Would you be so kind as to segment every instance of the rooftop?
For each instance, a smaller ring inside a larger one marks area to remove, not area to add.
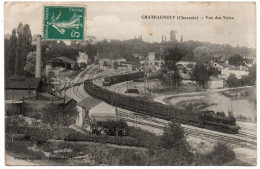
[[[96,106],[97,105],[103,101],[101,101],[92,97],[88,97],[83,100],[77,103],[77,107],[78,106],[85,108],[89,110]]]
[[[11,90],[5,90],[5,100],[17,100],[30,99],[34,99],[36,97],[36,93],[32,92],[28,93],[30,92],[26,90],[15,90],[17,91]]]
[[[60,56],[62,57],[56,57],[50,60],[49,62],[63,61],[71,64],[76,63],[76,61],[71,59],[64,56]]]
[[[27,88],[33,89],[37,89],[39,86],[41,78],[40,80],[40,78],[28,77],[15,75],[16,76],[12,76],[7,80],[5,82],[5,89],[29,89]]]

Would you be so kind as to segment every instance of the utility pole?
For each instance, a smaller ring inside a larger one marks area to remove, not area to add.
[[[146,70],[144,73],[144,92],[146,95]]]

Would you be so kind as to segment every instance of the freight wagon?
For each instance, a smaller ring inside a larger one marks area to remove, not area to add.
[[[143,78],[144,76],[144,72],[134,72],[136,73],[131,73],[119,75],[112,76],[106,77],[104,79],[103,85],[105,86],[109,86],[114,84],[119,83],[126,81],[130,81],[136,79]]]
[[[84,86],[86,92],[90,95],[94,97],[104,101],[112,105],[134,111],[135,112],[152,116],[167,120],[176,120],[184,124],[200,127],[228,133],[238,133],[238,130],[240,130],[240,127],[236,125],[236,119],[232,116],[226,116],[223,114],[215,113],[212,111],[196,112],[188,111],[184,109],[174,106],[166,105],[159,103],[147,100],[141,98],[128,96],[113,92],[106,89],[100,87],[94,84],[90,80],[86,80]]]

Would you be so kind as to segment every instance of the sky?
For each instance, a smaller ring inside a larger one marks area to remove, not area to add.
[[[81,2],[76,4],[87,5],[86,20],[86,34],[97,37],[98,40],[109,39],[114,39],[123,40],[132,39],[141,35],[144,41],[155,42],[161,42],[162,34],[169,40],[169,34],[171,30],[177,30],[177,40],[183,35],[184,41],[191,40],[223,44],[229,44],[233,46],[240,45],[238,46],[256,47],[256,16],[255,3],[251,2],[178,2]],[[61,5],[70,2],[6,2],[4,13],[4,25],[5,33],[11,33],[12,29],[17,28],[19,22],[30,25],[32,34],[43,34],[43,6],[57,4]],[[206,19],[192,20],[160,19],[142,19],[143,15],[172,16],[183,16],[188,17],[197,16],[206,18],[206,16],[214,17],[219,16],[223,19],[216,19],[210,20]],[[235,19],[225,20],[222,16],[230,16]]]

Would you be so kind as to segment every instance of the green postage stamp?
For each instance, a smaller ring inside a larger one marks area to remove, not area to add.
[[[53,39],[74,40],[84,40],[84,27],[86,8],[84,7],[62,6],[44,6],[44,39]]]

